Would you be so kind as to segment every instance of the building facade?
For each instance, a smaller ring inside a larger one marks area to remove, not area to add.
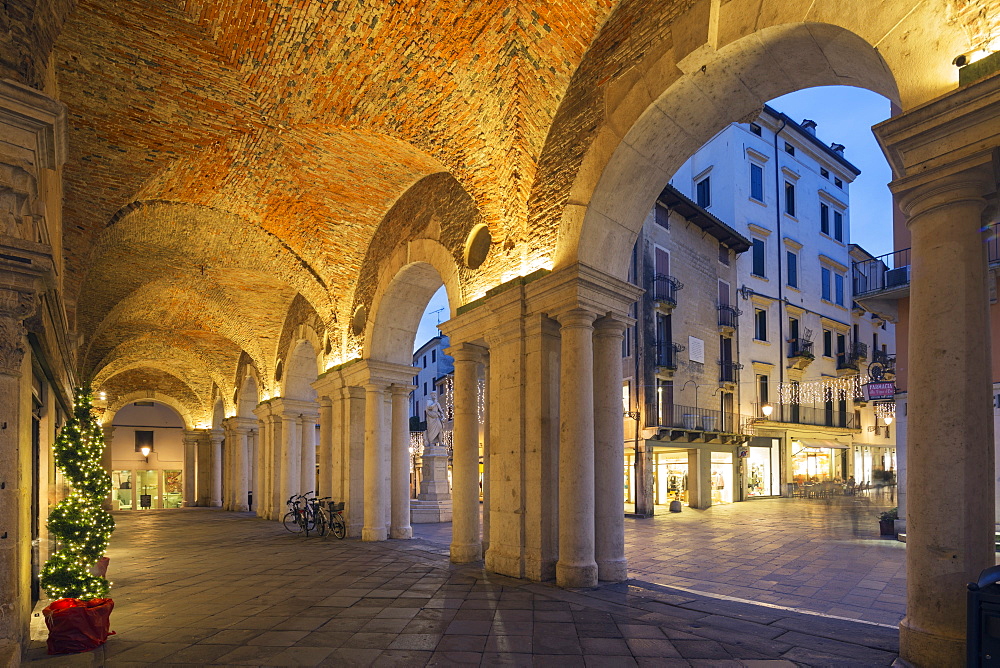
[[[745,498],[799,494],[807,484],[839,481],[868,486],[893,484],[896,466],[892,427],[885,420],[886,407],[863,399],[874,346],[882,353],[894,347],[893,324],[864,309],[853,300],[851,276],[852,255],[865,252],[850,243],[850,184],[861,172],[843,157],[844,146],[819,141],[814,121],[799,123],[767,106],[753,122],[731,124],[690,157],[671,179],[672,185],[749,238],[752,248],[739,257],[731,299],[741,313],[737,330],[739,412],[747,416],[748,452],[743,490]]]
[[[441,398],[441,386],[445,377],[454,372],[454,360],[444,352],[449,344],[447,336],[439,335],[429,340],[418,348],[413,354],[413,366],[417,371],[413,378],[413,384],[415,388],[410,396],[410,416],[417,418],[417,422],[422,422],[424,418],[423,411],[430,393],[436,391]]]

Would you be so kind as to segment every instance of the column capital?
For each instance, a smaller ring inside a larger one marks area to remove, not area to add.
[[[609,315],[598,319],[594,322],[595,337],[623,338],[625,329],[635,323],[635,319],[629,318],[627,319],[613,315]]]
[[[448,355],[454,358],[456,362],[472,362],[477,363],[482,361],[484,355],[488,350],[481,346],[469,343],[459,343],[450,346],[446,351]]]
[[[560,323],[561,329],[574,328],[593,328],[596,320],[599,314],[585,308],[577,307],[552,316]]]
[[[26,349],[24,342],[24,338],[28,333],[22,321],[36,311],[37,301],[37,293],[0,287],[0,373],[8,375],[18,375]]]
[[[985,169],[973,169],[940,178],[897,193],[897,201],[900,209],[908,218],[907,224],[910,225],[921,216],[942,207],[965,203],[978,206],[984,210],[987,204],[986,196],[995,190],[995,184],[991,183],[989,176]]]
[[[416,386],[411,384],[400,384],[394,383],[388,387],[393,396],[406,396],[416,388]]]

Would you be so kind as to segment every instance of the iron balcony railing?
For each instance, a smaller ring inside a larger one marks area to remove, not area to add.
[[[856,360],[864,360],[868,358],[868,345],[863,342],[858,342],[856,341],[851,343],[850,353]]]
[[[893,366],[895,362],[895,356],[885,351],[877,349],[873,351],[872,362],[881,364],[885,366]]]
[[[736,329],[739,315],[741,315],[741,311],[734,306],[726,304],[719,304],[718,307],[719,318],[718,323],[720,327],[727,328],[731,328]]]
[[[690,431],[699,431],[733,433],[737,433],[740,423],[740,415],[736,413],[679,405],[664,405],[659,416],[659,427],[666,428],[684,429]]]
[[[668,343],[660,343],[655,346],[654,357],[655,366],[673,370],[677,370],[678,353],[682,351],[684,347],[676,343],[670,342]]]
[[[813,341],[800,338],[789,339],[789,351],[788,358],[805,357],[811,359],[815,357],[813,349],[814,342]]]
[[[906,248],[868,260],[852,263],[852,281],[855,298],[882,291],[903,288],[910,284],[911,248]],[[988,263],[993,264],[1000,263],[1000,223],[995,223],[990,226],[985,243]]]
[[[837,352],[837,370],[859,370],[860,362],[859,358],[850,352]]]
[[[753,404],[755,414],[764,420],[772,422],[855,429],[855,415],[851,412],[838,410],[834,407],[812,407],[793,403],[791,404],[774,404],[770,417],[764,418],[758,404]]]
[[[676,292],[683,288],[683,284],[674,277],[663,274],[657,274],[652,278],[651,292],[653,300],[658,302],[676,306]]]
[[[720,382],[725,383],[734,383],[738,382],[738,371],[743,368],[743,365],[729,361],[719,361],[720,373]]]

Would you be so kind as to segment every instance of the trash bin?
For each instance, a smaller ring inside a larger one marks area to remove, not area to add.
[[[967,667],[1000,667],[1000,583],[1000,566],[993,566],[982,571],[977,581],[968,584],[967,605]]]

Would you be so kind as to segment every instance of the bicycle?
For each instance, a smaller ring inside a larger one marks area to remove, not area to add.
[[[306,525],[305,518],[305,510],[300,506],[302,497],[301,495],[292,495],[286,502],[290,510],[284,516],[282,520],[283,526],[291,533],[298,533],[304,529]]]
[[[308,498],[308,494],[314,494],[314,492],[309,492],[302,496],[305,500],[305,507],[304,512],[306,521],[305,528],[305,532],[308,537],[310,530],[315,530],[321,537],[325,535],[329,524],[326,514],[321,503],[328,500],[332,497],[326,497],[320,498],[316,497]]]
[[[339,539],[344,539],[346,536],[346,523],[343,517],[342,512],[345,506],[344,502],[335,503],[331,501],[328,504],[330,532]]]

